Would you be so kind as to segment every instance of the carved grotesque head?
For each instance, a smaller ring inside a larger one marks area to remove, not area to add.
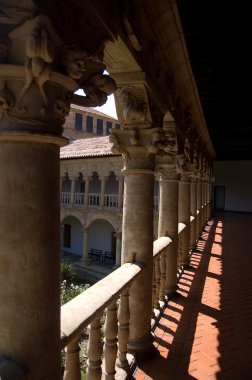
[[[81,49],[75,46],[64,46],[61,51],[61,62],[69,76],[74,79],[77,80],[81,78],[86,69],[86,66],[89,58],[88,57],[87,53]]]

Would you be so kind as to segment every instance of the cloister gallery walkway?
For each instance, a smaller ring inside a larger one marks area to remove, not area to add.
[[[179,292],[181,296],[175,300],[170,302],[155,331],[155,345],[158,350],[152,361],[145,362],[135,371],[134,378],[138,380],[148,379],[161,380],[207,379],[230,380],[250,380],[252,376],[252,263],[252,214],[225,213],[216,216],[207,223],[201,239],[191,257],[191,268],[185,271],[179,283]]]

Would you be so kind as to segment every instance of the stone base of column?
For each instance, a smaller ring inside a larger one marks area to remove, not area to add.
[[[134,340],[130,339],[128,342],[127,349],[128,347],[128,352],[133,355],[137,363],[147,360],[152,356],[155,350],[155,347],[153,346],[154,336],[151,332],[147,336]]]
[[[184,269],[187,269],[191,267],[190,264],[190,258],[188,257],[189,258],[182,259],[184,260],[180,262],[180,265],[183,266]]]
[[[168,287],[168,288],[164,290],[166,296],[170,299],[174,297],[175,296],[176,296],[178,288],[178,286],[176,285],[174,286]]]
[[[81,258],[80,262],[82,266],[83,265],[86,266],[87,264],[87,266],[91,263],[91,259],[89,258]]]

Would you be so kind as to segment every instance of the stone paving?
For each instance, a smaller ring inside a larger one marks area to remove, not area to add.
[[[155,341],[156,353],[152,360],[142,363],[133,376],[137,380],[180,380],[189,379],[252,380],[252,232],[252,214],[225,213],[212,219],[207,223],[197,246],[197,251],[192,252],[190,269],[185,270],[179,283],[179,292],[181,296],[174,301],[170,301],[155,331]]]

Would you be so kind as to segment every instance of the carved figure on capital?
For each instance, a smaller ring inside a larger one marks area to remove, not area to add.
[[[151,119],[149,110],[147,94],[144,86],[129,86],[127,87],[119,88],[117,92],[119,100],[121,104],[123,110],[124,122],[123,126],[125,129],[129,129],[137,127],[140,128],[151,128]]]
[[[107,96],[117,89],[114,80],[108,75],[103,74],[105,66],[98,57],[91,56],[78,47],[65,45],[61,38],[56,32],[51,22],[47,16],[38,14],[38,10],[31,1],[19,4],[10,0],[0,1],[1,9],[1,19],[5,33],[1,33],[0,38],[0,120],[4,118],[8,121],[11,129],[17,128],[21,130],[32,130],[38,133],[44,133],[61,134],[64,121],[70,109],[70,103],[73,97],[77,105],[94,106],[103,104],[107,101]],[[72,94],[79,88],[84,88],[86,96],[80,97]]]

